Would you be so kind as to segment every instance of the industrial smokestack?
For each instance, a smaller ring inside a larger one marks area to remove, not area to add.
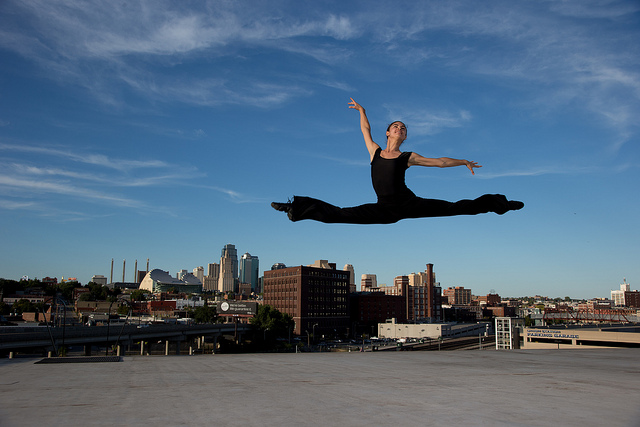
[[[138,273],[137,264],[137,258],[135,262],[134,275],[133,282],[136,282],[137,280]]]
[[[110,283],[113,283],[113,272],[114,260],[112,257],[111,268],[110,279]]]
[[[125,272],[126,260],[127,259],[123,260],[123,266],[122,281],[124,284],[125,280]]]
[[[149,258],[147,258],[146,272],[148,273],[149,271]]]

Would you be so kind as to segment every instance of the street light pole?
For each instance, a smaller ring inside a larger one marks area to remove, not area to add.
[[[312,328],[313,335],[314,339],[314,345],[315,343],[315,327],[318,326],[318,323],[314,323],[313,327]]]

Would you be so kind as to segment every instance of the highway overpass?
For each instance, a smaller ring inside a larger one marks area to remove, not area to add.
[[[125,346],[131,347],[140,343],[140,353],[145,354],[144,343],[163,341],[166,345],[168,355],[169,343],[176,343],[189,342],[200,348],[206,338],[215,342],[223,335],[229,335],[240,339],[252,326],[245,324],[226,323],[221,324],[186,325],[176,324],[148,325],[125,325],[121,324],[89,327],[84,326],[48,327],[47,326],[27,327],[14,326],[0,327],[0,354],[6,354],[22,352],[50,352],[54,355],[58,354],[61,348],[71,346],[84,346],[86,355],[91,354],[91,347],[101,347],[118,346],[118,351]]]

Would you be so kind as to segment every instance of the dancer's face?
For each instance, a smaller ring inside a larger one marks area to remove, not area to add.
[[[386,132],[387,137],[394,136],[400,138],[403,142],[407,137],[407,131],[406,127],[403,122],[399,121],[397,121],[388,126],[387,133]]]

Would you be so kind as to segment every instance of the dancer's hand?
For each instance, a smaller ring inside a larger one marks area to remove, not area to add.
[[[364,110],[365,109],[352,98],[350,98],[351,100],[351,102],[349,102],[349,108],[358,110],[359,111],[363,112]]]
[[[467,167],[471,172],[473,174],[475,174],[473,169],[482,167],[482,166],[477,164],[477,162],[473,161],[464,161],[467,163],[465,163]]]

